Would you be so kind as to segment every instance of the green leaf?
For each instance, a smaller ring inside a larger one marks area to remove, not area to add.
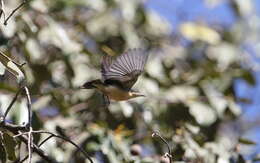
[[[251,140],[244,138],[239,138],[239,140],[238,140],[240,144],[249,145],[256,145],[257,143]]]
[[[0,162],[2,163],[6,163],[7,160],[6,151],[2,142],[2,138],[0,136]]]
[[[252,73],[248,71],[244,71],[242,76],[245,81],[249,84],[254,86],[256,83],[255,78]]]
[[[43,125],[38,115],[34,112],[33,111],[32,118],[33,116],[32,121],[32,125],[33,129],[37,130],[41,129],[41,128]],[[40,140],[41,135],[39,134],[38,134],[34,136],[34,140],[33,138],[34,144],[35,142],[37,145]]]
[[[260,157],[258,156],[257,156],[251,160],[254,162],[260,161]]]
[[[2,74],[1,73],[5,73],[4,68],[13,75],[15,76],[19,84],[20,83],[23,81],[24,81],[25,77],[23,72],[22,72],[20,68],[21,66],[16,63],[10,58],[4,54],[4,53],[0,51],[0,64],[1,62],[0,68],[0,75],[4,75]]]
[[[246,163],[246,162],[242,155],[240,154],[239,153],[238,160],[237,162],[240,163]]]
[[[15,149],[15,148],[17,144],[17,143],[12,136],[11,136],[6,133],[4,133],[3,136],[3,143],[7,153],[8,159],[12,161],[16,160]]]

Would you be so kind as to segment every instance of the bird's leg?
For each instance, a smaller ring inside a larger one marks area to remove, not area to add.
[[[103,94],[104,103],[104,107],[107,108],[108,108],[108,107],[110,103],[109,97],[107,95]]]

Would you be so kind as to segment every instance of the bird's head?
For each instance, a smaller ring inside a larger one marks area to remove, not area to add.
[[[129,95],[131,98],[140,97],[144,97],[145,95],[140,92],[136,91],[131,91],[130,90]]]

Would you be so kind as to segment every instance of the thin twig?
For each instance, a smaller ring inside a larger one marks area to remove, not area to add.
[[[31,150],[33,145],[32,146],[33,138],[32,131],[32,127],[30,127],[28,134],[28,142],[27,147],[28,145],[28,157],[29,155],[28,163],[31,163],[32,158],[32,154]]]
[[[61,136],[47,131],[33,131],[33,133],[37,133],[41,134],[43,133],[53,135],[51,136],[56,137],[64,140],[65,141],[66,141],[72,144],[73,145],[84,154],[85,157],[92,163],[93,163],[93,162],[90,156],[79,146],[68,138],[66,137]]]
[[[49,136],[45,139],[39,144],[39,147],[42,145],[51,138],[55,136],[51,135]]]
[[[13,136],[13,138],[15,138],[23,135],[27,135],[27,132],[21,132],[18,134]]]
[[[33,138],[32,131],[33,133],[32,124],[32,114],[31,103],[31,99],[29,89],[25,86],[24,88],[27,100],[28,117],[28,125],[29,129],[28,136],[28,145],[27,143],[28,149],[28,154],[29,156],[28,163],[31,163],[32,155],[31,149],[32,147]]]
[[[33,151],[35,152],[40,156],[46,161],[50,163],[56,163],[57,161],[49,157],[48,156],[48,155],[43,152],[38,146],[32,143],[33,147]],[[28,142],[28,138],[27,140],[24,136],[20,136],[19,139],[25,143],[27,144]]]
[[[166,140],[161,136],[159,131],[155,131],[152,133],[152,137],[156,137],[155,136],[160,138],[166,145],[168,149],[168,153],[164,153],[166,154],[163,156],[168,157],[170,163],[172,163],[172,157],[171,152],[172,154],[170,146]]]
[[[0,9],[0,20],[1,18],[3,13],[4,13],[2,9]]]
[[[32,114],[31,103],[31,99],[29,91],[29,89],[25,86],[24,88],[27,99],[27,103],[28,115],[28,124],[30,128],[32,125]]]
[[[54,136],[52,135],[49,136],[41,142],[38,146],[40,147],[42,145],[51,138]],[[18,162],[21,163],[22,163],[30,156],[29,155],[25,156],[21,161]]]
[[[19,63],[7,56],[4,52],[0,51],[0,55],[4,57],[4,59],[8,60],[9,63],[9,61],[12,62],[20,68],[26,64],[26,62],[20,63]]]
[[[59,135],[46,131],[38,130],[40,131],[31,131],[31,133],[42,134],[49,134],[50,136],[48,137],[40,143],[39,147],[43,144],[48,140],[53,137],[56,137],[68,142],[75,146],[77,149],[81,151],[88,160],[92,163],[93,163],[93,162],[90,156],[79,146],[71,140],[69,138]],[[24,132],[26,133],[20,133],[12,137],[19,137],[24,135],[28,135],[28,132]],[[25,161],[28,157],[30,155],[28,155],[21,161]]]
[[[16,94],[15,96],[12,100],[5,112],[4,114],[3,121],[5,122],[6,117],[12,107],[16,100],[17,100],[18,96],[20,93],[22,89],[19,89]]]
[[[14,13],[18,10],[24,5],[26,4],[27,0],[23,0],[23,2],[17,7],[13,10],[12,11],[8,17],[4,20],[4,25],[7,25],[8,20],[12,17]]]
[[[3,14],[4,17],[4,21],[5,19],[5,9],[3,0],[0,1],[1,5],[1,10],[0,19]]]
[[[16,134],[18,135],[13,136],[14,138],[24,135],[28,135],[27,143],[28,153],[28,154],[25,159],[23,159],[22,163],[24,161],[29,157],[28,163],[32,163],[31,162],[32,155],[31,148],[33,148],[32,139],[32,129],[31,127],[29,132],[22,133]],[[21,162],[20,160],[19,162]]]
[[[4,122],[0,122],[0,130],[2,128],[7,130],[13,133],[16,132],[17,135],[18,133],[18,131],[26,131],[26,127],[24,126],[17,125],[8,123],[3,121]]]
[[[29,129],[28,136],[29,141],[33,142],[31,141],[33,141],[33,137],[31,133],[33,131],[32,126],[32,110],[31,106],[32,102],[31,104],[31,99],[29,89],[25,86],[24,88],[27,99],[27,103],[28,115],[28,125]],[[28,148],[29,148],[29,149],[28,149],[30,152],[29,147],[32,145],[29,143]]]

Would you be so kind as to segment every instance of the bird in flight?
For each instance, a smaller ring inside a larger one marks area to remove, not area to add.
[[[146,63],[148,57],[148,53],[141,49],[131,49],[116,57],[112,57],[107,55],[103,57],[101,65],[101,69],[102,79],[95,80],[86,82],[83,86],[83,88],[88,89],[96,89],[102,93],[106,104],[110,104],[110,100],[118,101],[122,101],[137,97],[144,96],[143,94],[137,91],[132,90],[133,85],[135,84],[140,74],[143,72],[145,63]]]

